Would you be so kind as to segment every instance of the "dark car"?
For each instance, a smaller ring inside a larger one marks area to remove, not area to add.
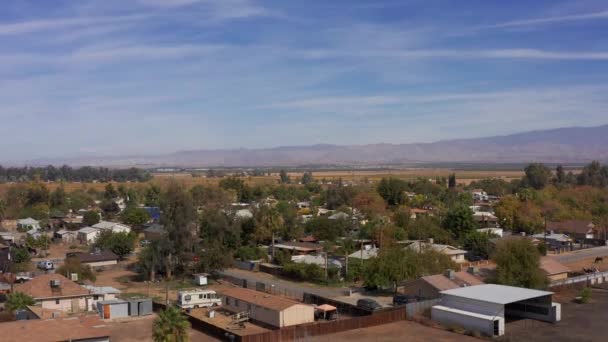
[[[374,311],[378,310],[382,308],[382,306],[375,301],[375,300],[367,298],[362,298],[364,299],[359,299],[357,302],[357,307],[370,311]]]
[[[417,302],[421,299],[417,296],[413,295],[408,295],[398,294],[393,297],[393,306],[398,306],[416,302]]]

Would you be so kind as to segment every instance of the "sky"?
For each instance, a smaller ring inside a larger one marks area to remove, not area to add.
[[[608,123],[608,4],[605,0],[547,1],[331,0],[53,0],[2,0],[0,23],[0,162],[41,158],[156,154],[195,149],[248,148],[321,144],[410,143],[495,135],[568,126],[594,126]]]

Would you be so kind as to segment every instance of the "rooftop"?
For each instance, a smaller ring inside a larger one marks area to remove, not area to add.
[[[26,320],[0,323],[0,335],[2,335],[2,341],[9,342],[38,341],[36,342],[72,341],[101,338],[110,336],[110,332],[96,314],[95,316],[77,317],[62,319],[36,320]]]
[[[80,262],[85,263],[105,261],[118,260],[118,256],[112,252],[105,249],[104,251],[84,253],[76,253],[72,255],[80,260]]]
[[[493,284],[485,284],[466,287],[462,287],[441,292],[441,294],[476,300],[504,305],[538,297],[552,295],[553,292],[542,291],[524,288]]]
[[[253,290],[242,288],[234,288],[223,291],[222,295],[238,299],[248,303],[253,303],[259,306],[273,310],[277,310],[280,311],[288,308],[294,305],[302,304],[302,303],[289,299]]]
[[[113,287],[109,286],[99,286],[87,285],[83,285],[83,287],[90,291],[93,294],[117,294],[121,293],[121,291]]]
[[[27,294],[35,299],[63,297],[75,297],[89,295],[89,291],[85,288],[59,274],[42,274],[25,283],[21,284],[15,286],[15,291]],[[56,289],[51,288],[50,284],[51,280],[60,280],[60,286]]]

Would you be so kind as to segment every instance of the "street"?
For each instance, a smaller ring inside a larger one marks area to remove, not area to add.
[[[597,247],[579,250],[572,252],[565,253],[559,254],[552,256],[562,263],[571,263],[579,261],[584,259],[596,257],[604,257],[608,256],[608,246],[600,246],[602,247]]]

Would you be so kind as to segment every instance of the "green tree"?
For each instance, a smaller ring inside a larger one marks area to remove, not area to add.
[[[350,222],[348,220],[340,219],[333,220],[326,217],[317,217],[308,221],[305,226],[305,230],[315,236],[319,240],[334,242],[340,237],[344,235],[347,230],[350,226]]]
[[[150,186],[146,188],[144,195],[144,204],[147,206],[156,207],[160,206],[161,198],[161,188],[156,185],[150,185]]]
[[[561,185],[565,184],[567,180],[566,178],[566,174],[562,165],[558,165],[556,168],[555,177],[555,183],[559,185]]]
[[[18,310],[25,309],[29,306],[35,305],[36,303],[34,299],[28,295],[24,293],[20,292],[15,292],[9,294],[6,299],[5,305],[5,309],[10,312],[14,312]]]
[[[0,200],[0,226],[3,220],[4,220],[6,216],[7,206],[5,201],[1,199]]]
[[[291,183],[290,177],[289,176],[286,171],[282,169],[281,171],[280,169],[280,183],[283,184],[287,184]]]
[[[505,285],[539,289],[546,287],[547,283],[547,279],[540,267],[540,253],[530,240],[526,239],[506,239],[498,242],[492,258],[497,265],[496,270],[496,283]]]
[[[522,180],[522,184],[527,187],[531,187],[538,190],[543,188],[549,184],[552,175],[551,170],[541,163],[532,163],[527,166],[524,170],[526,174]]]
[[[50,196],[50,207],[53,208],[64,209],[67,205],[67,196],[64,189],[63,185],[61,185],[52,192]]]
[[[30,253],[27,248],[15,248],[12,250],[12,254],[13,262],[17,263],[21,263],[28,262],[32,259]]]
[[[104,199],[108,201],[112,200],[118,197],[119,194],[118,193],[114,187],[112,183],[108,183],[105,188],[104,195]]]
[[[380,195],[390,206],[394,206],[399,205],[404,203],[405,199],[405,195],[404,193],[407,189],[407,183],[403,180],[391,177],[392,178],[382,178],[377,188],[377,190]]]
[[[94,246],[103,250],[107,250],[111,251],[115,254],[122,259],[133,251],[136,238],[135,234],[124,232],[119,232],[115,233],[110,231],[105,231],[99,234],[94,244]]]
[[[603,166],[597,161],[592,161],[591,163],[585,166],[581,172],[577,177],[577,181],[579,185],[587,185],[597,187],[604,187],[608,186],[608,166]]]
[[[153,327],[153,338],[155,342],[185,342],[189,341],[189,336],[190,324],[186,316],[182,314],[181,310],[174,306],[167,306],[166,309],[160,312],[154,322]]]
[[[301,181],[301,182],[303,185],[307,185],[314,182],[314,179],[311,171],[305,171],[302,176]]]
[[[91,226],[96,224],[100,222],[100,218],[98,213],[94,211],[88,211],[84,213],[83,218],[83,224],[87,226]]]
[[[451,189],[457,188],[456,187],[456,177],[455,173],[453,173],[449,175],[448,183],[448,187]]]
[[[491,245],[489,240],[493,237],[489,234],[475,231],[471,231],[464,237],[463,242],[464,248],[472,254],[472,255],[481,257],[484,259],[488,259],[490,254]]]
[[[469,233],[477,228],[477,223],[474,219],[472,210],[465,205],[460,204],[450,208],[444,221],[444,226],[456,239],[460,239]]]
[[[132,207],[127,207],[120,215],[121,221],[126,224],[138,226],[142,225],[150,221],[151,217],[148,211],[142,208]]]
[[[72,257],[67,257],[63,265],[56,269],[56,274],[61,274],[67,277],[73,273],[77,274],[80,281],[89,280],[95,282],[96,278],[95,274],[89,265],[82,264],[78,258]]]

